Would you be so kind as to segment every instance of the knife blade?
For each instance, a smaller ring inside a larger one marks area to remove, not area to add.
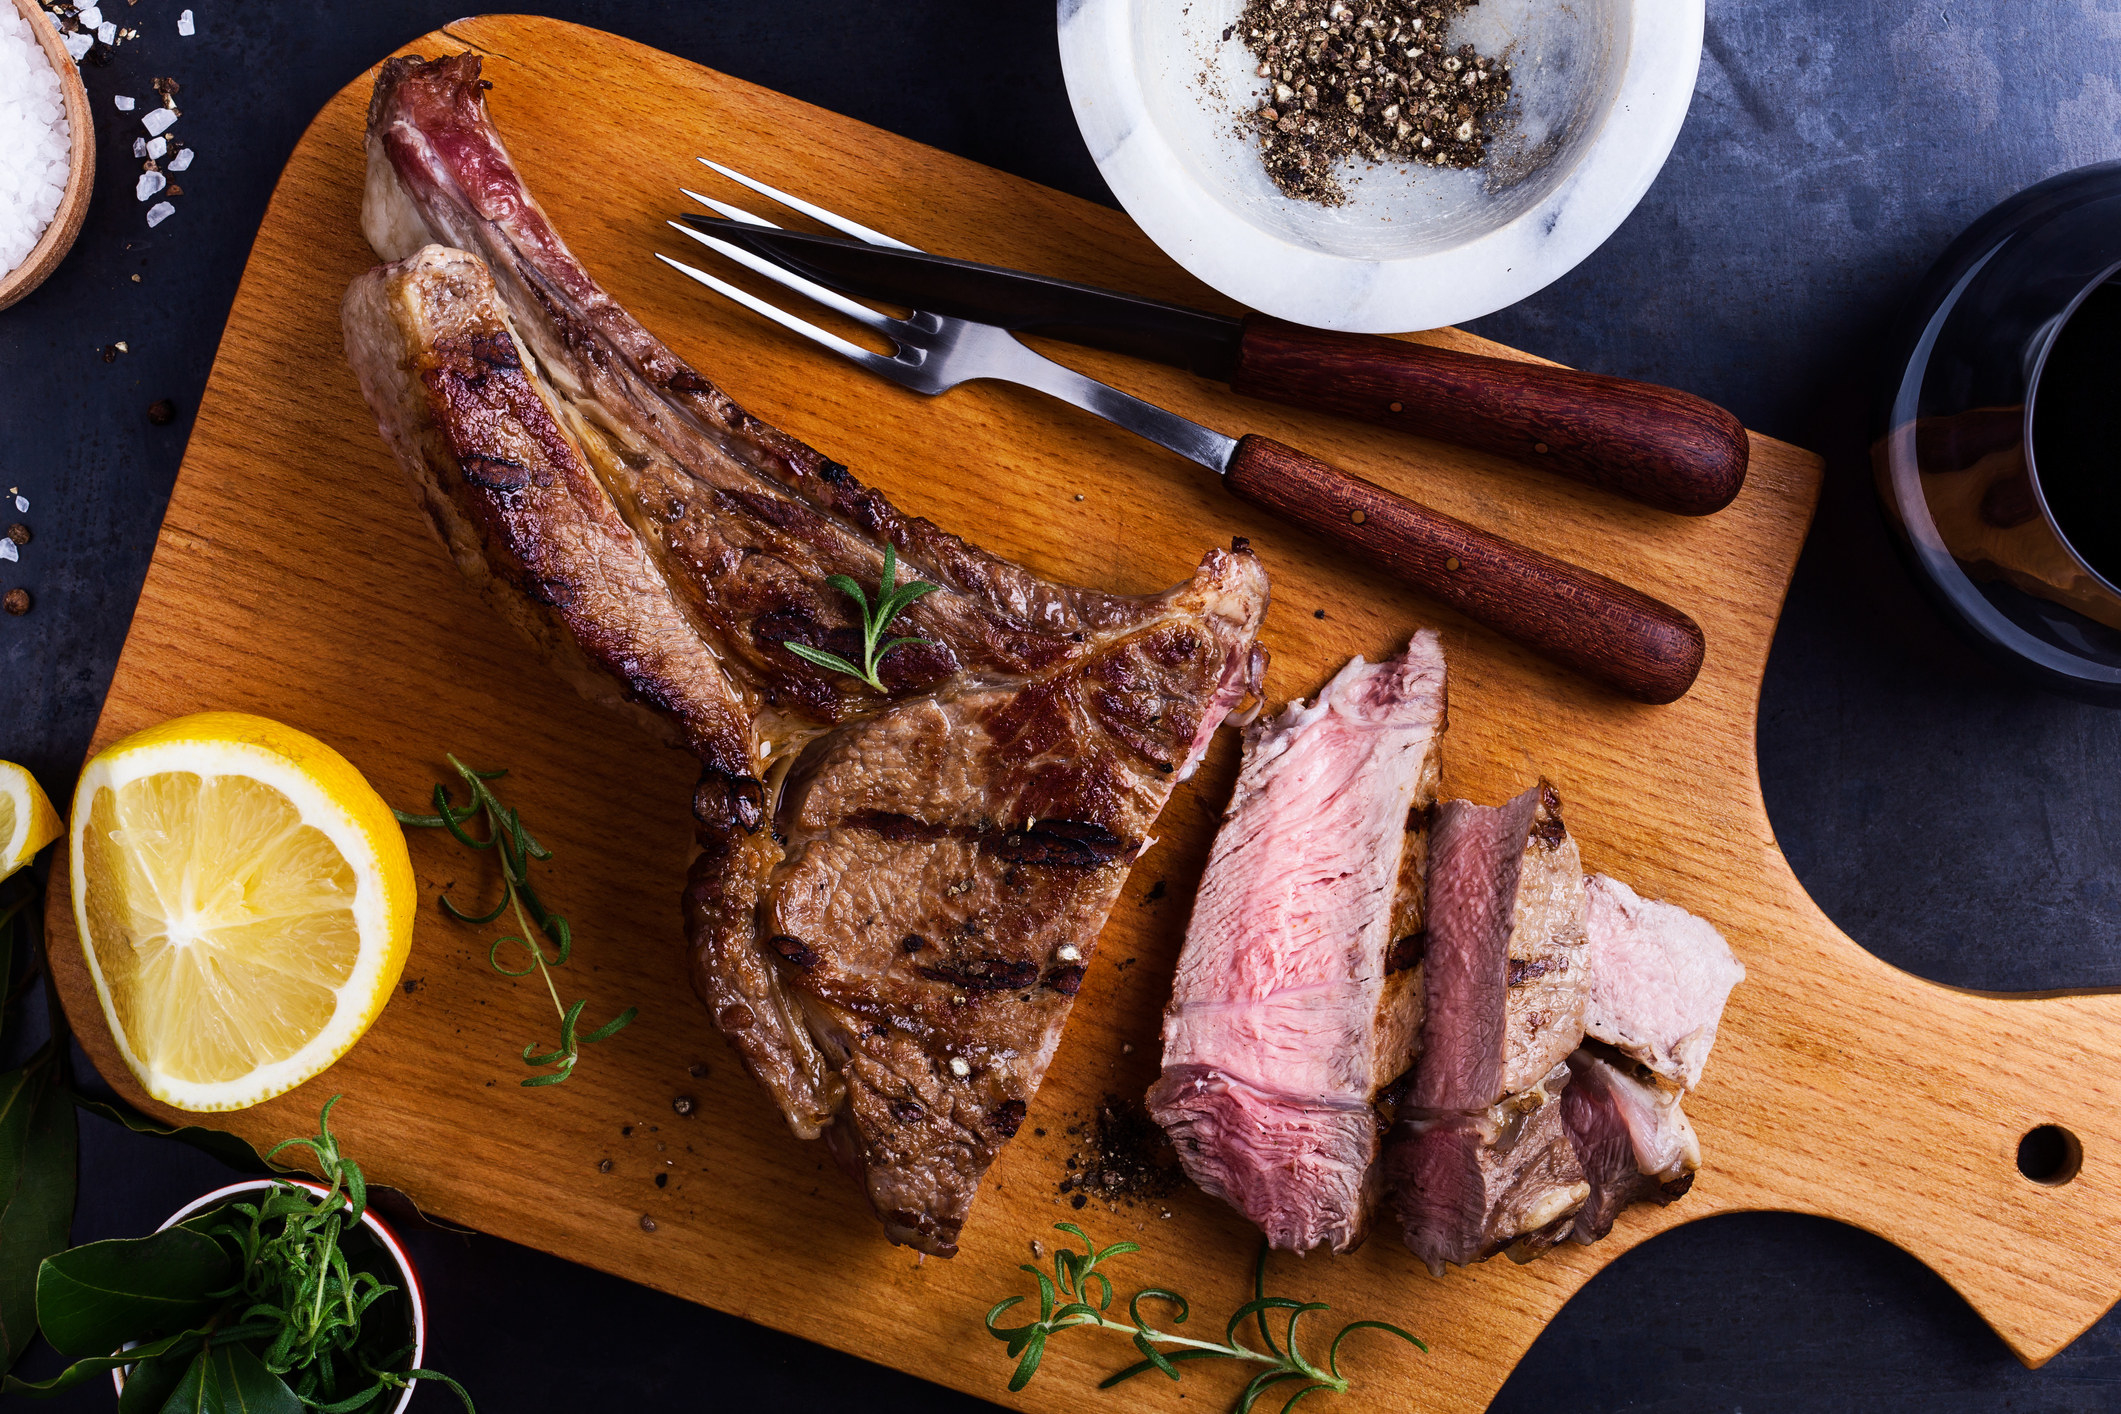
[[[1677,390],[1549,365],[1489,357],[1381,336],[1308,329],[1254,313],[1237,318],[1058,278],[863,241],[687,213],[684,221],[843,294],[887,302],[1180,367],[1260,399],[1345,415],[1541,467],[1676,514],[1707,515],[1730,503],[1742,487],[1750,447],[1743,426],[1724,409]]]

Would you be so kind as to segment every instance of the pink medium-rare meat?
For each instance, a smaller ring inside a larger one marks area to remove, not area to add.
[[[1687,1090],[1698,1084],[1729,994],[1746,973],[1719,932],[1711,924],[1671,904],[1641,898],[1626,884],[1600,874],[1587,881],[1587,913],[1590,983],[1585,1012],[1585,1032],[1634,1058],[1671,1084]]]
[[[1500,807],[1485,807],[1458,799],[1437,805],[1429,840],[1428,933],[1423,959],[1425,1001],[1421,1053],[1408,1103],[1423,1109],[1477,1111],[1530,1087],[1575,1049],[1582,1036],[1585,992],[1584,891],[1577,847],[1566,831],[1557,792],[1543,783]]]
[[[1385,1143],[1382,1170],[1409,1248],[1439,1274],[1445,1263],[1479,1261],[1507,1247],[1522,1259],[1553,1243],[1588,1192],[1555,1103],[1569,1080],[1565,1059],[1581,1043],[1585,991],[1584,896],[1579,851],[1567,831],[1558,794],[1544,782],[1498,808],[1455,799],[1437,805],[1430,834],[1423,1020],[1412,1085]]]
[[[1606,1236],[1622,1208],[1637,1202],[1669,1203],[1688,1192],[1700,1163],[1699,1143],[1681,1107],[1682,1093],[1660,1083],[1627,1058],[1605,1053],[1594,1043],[1570,1055],[1571,1080],[1561,1098],[1561,1115],[1590,1189],[1569,1233],[1576,1242],[1588,1244]]]
[[[1445,668],[1436,633],[1425,630],[1397,658],[1376,664],[1353,659],[1317,696],[1247,730],[1242,767],[1194,906],[1164,1026],[1163,1071],[1148,1095],[1151,1114],[1166,1128],[1190,1177],[1256,1222],[1276,1249],[1350,1249],[1365,1235],[1379,1128],[1374,1102],[1411,1062],[1419,1020],[1419,968],[1393,968],[1395,945],[1420,928],[1420,838],[1439,775],[1439,741],[1446,713]],[[1417,856],[1411,891],[1402,884],[1408,854]]]
[[[1409,1249],[1440,1277],[1446,1263],[1469,1264],[1504,1251],[1525,1261],[1564,1237],[1590,1190],[1562,1119],[1570,1068],[1564,1062],[1527,1088],[1477,1112],[1401,1110],[1383,1163]]]
[[[696,989],[722,1032],[801,1138],[821,1138],[866,1191],[891,1240],[950,1256],[982,1175],[1023,1119],[1059,1037],[1104,919],[1170,790],[1196,763],[1216,724],[1258,686],[1267,581],[1249,549],[1210,552],[1193,578],[1162,594],[1131,598],[1052,583],[898,510],[837,463],[749,415],[635,321],[581,267],[523,184],[487,115],[477,55],[387,61],[371,102],[363,230],[387,264],[357,279],[342,306],[348,355],[382,430],[452,557],[498,613],[529,633],[580,687],[651,722],[700,758],[695,856],[681,903]],[[859,616],[828,576],[878,585],[886,543],[911,577],[937,584],[891,627],[919,639],[882,660],[882,693],[803,661],[789,641],[860,659]]]

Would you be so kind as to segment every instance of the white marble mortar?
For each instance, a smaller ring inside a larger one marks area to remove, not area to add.
[[[1482,0],[1456,22],[1451,38],[1507,59],[1514,85],[1487,163],[1473,171],[1351,164],[1350,203],[1334,209],[1282,197],[1269,180],[1239,117],[1253,108],[1262,85],[1249,50],[1221,34],[1237,21],[1244,0],[1058,0],[1059,45],[1073,109],[1098,168],[1125,209],[1162,249],[1205,283],[1250,308],[1305,325],[1375,333],[1427,329],[1474,319],[1523,299],[1579,264],[1624,221],[1662,167],[1687,113],[1703,40],[1704,0]]]

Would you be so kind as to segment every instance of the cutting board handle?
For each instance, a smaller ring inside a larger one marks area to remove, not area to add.
[[[1699,626],[1683,612],[1601,575],[1500,538],[1265,437],[1244,436],[1225,473],[1226,486],[1238,496],[1363,555],[1369,562],[1541,654],[1641,702],[1668,703],[1685,694],[1704,661],[1705,642]]]
[[[1715,1203],[1719,1188],[1732,1193],[1731,1207],[1808,1212],[1864,1228],[1908,1251],[1952,1284],[2029,1367],[2051,1358],[2121,1299],[2121,993],[2002,995],[1945,987],[1898,970],[1867,953],[1819,911],[1770,842],[1768,867],[1781,875],[1789,909],[1732,929],[1751,975],[1733,993],[1702,1088],[1688,1101],[1709,1167],[1695,1191]],[[1659,1212],[1673,1222],[1704,1215],[1683,1201]],[[1757,1156],[1720,1173],[1719,1153]]]
[[[1679,390],[1549,365],[1470,354],[1387,337],[1310,329],[1259,315],[1246,317],[1232,389],[1242,394],[1301,407],[1330,411],[1541,467],[1672,513],[1701,516],[1721,509],[1735,499],[1745,480],[1750,446],[1742,424],[1727,410]]]

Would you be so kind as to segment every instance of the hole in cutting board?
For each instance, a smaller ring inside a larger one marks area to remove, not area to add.
[[[2027,1178],[2042,1185],[2055,1186],[2070,1182],[2082,1168],[2083,1147],[2075,1134],[2057,1125],[2043,1124],[2027,1132],[2020,1141],[2017,1157],[2018,1170]]]

